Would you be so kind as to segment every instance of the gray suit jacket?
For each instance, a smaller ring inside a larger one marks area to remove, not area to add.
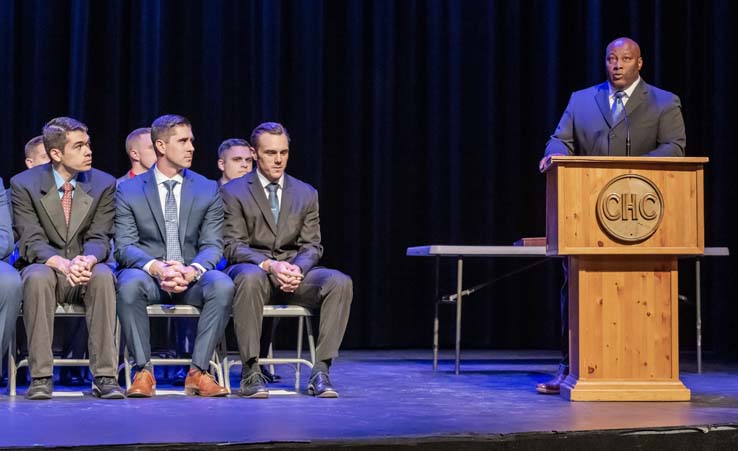
[[[318,193],[313,187],[285,173],[278,223],[275,223],[267,197],[255,171],[249,174],[234,180],[221,187],[225,212],[224,232],[225,244],[225,254],[229,265],[240,263],[258,264],[267,259],[287,261],[300,267],[304,274],[317,264],[322,255],[318,198]]]
[[[561,154],[595,156],[625,156],[626,130],[624,116],[613,125],[608,98],[608,82],[598,85],[573,93],[555,132],[547,143],[545,155]],[[676,95],[647,84],[642,78],[625,105],[630,127],[632,156],[683,156],[686,145],[685,130],[680,101]]]
[[[2,178],[0,178],[0,260],[4,259],[13,252],[14,246],[14,240],[11,217],[12,211],[8,194],[5,189]]]
[[[22,172],[11,179],[11,190],[15,233],[18,238],[18,245],[20,257],[16,265],[21,267],[33,263],[45,263],[51,256],[58,255],[68,259],[80,255],[94,255],[100,263],[105,261],[109,255],[115,209],[114,204],[115,180],[110,174],[94,169],[78,174],[76,187],[74,191],[69,226],[65,222],[62,205],[53,175],[51,163],[47,163]]]
[[[143,269],[146,263],[154,259],[162,260],[166,259],[166,234],[164,218],[153,167],[149,171],[119,184],[116,199],[115,230],[115,257],[119,264],[118,269],[131,268]],[[186,265],[197,263],[207,270],[214,269],[222,257],[223,245],[223,205],[216,182],[208,179],[190,170],[184,170],[179,213],[179,238],[183,258]]]

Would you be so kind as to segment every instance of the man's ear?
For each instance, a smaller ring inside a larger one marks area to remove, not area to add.
[[[140,162],[140,156],[137,150],[135,149],[131,149],[130,154],[130,159],[133,161]]]
[[[53,148],[49,151],[49,155],[52,162],[57,162],[57,163],[61,161],[61,157],[63,153],[60,149],[54,148]]]
[[[164,154],[166,146],[166,145],[163,140],[159,139],[157,139],[157,140],[153,142],[155,150],[156,150],[158,155],[160,154]]]
[[[224,160],[220,158],[217,161],[217,165],[219,170],[222,172],[225,170],[224,167]]]

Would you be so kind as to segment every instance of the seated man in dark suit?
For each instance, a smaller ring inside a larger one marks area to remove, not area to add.
[[[227,390],[217,384],[208,371],[210,359],[216,346],[221,339],[230,316],[234,290],[232,280],[215,268],[222,256],[223,207],[217,184],[190,170],[194,151],[192,127],[186,117],[166,115],[156,119],[151,126],[151,137],[157,153],[157,164],[147,172],[119,185],[116,200],[115,233],[115,255],[118,262],[117,309],[128,348],[132,352],[138,371],[127,395],[133,397],[149,397],[155,395],[155,380],[152,372],[149,322],[146,305],[161,303],[181,303],[198,306],[201,310],[190,369],[185,381],[186,394],[206,396],[226,396]]]
[[[618,38],[607,46],[605,60],[608,80],[601,84],[573,93],[555,132],[547,144],[544,157],[539,161],[539,170],[544,171],[553,155],[620,156],[683,156],[686,143],[685,130],[680,101],[676,95],[647,84],[639,75],[643,62],[639,45],[629,38]],[[564,262],[565,281],[561,291],[561,343],[563,357],[557,373],[551,381],[537,384],[537,392],[544,394],[558,394],[562,383],[569,373],[568,292],[566,259]]]
[[[1,375],[6,351],[15,352],[15,350],[8,350],[10,338],[15,334],[16,321],[20,310],[22,291],[22,283],[18,272],[5,261],[12,252],[14,248],[13,232],[11,222],[11,213],[10,202],[1,177],[0,179],[0,375]]]
[[[114,274],[104,263],[110,251],[114,213],[115,178],[91,167],[92,155],[87,127],[76,119],[61,117],[49,121],[43,129],[44,145],[52,163],[33,167],[11,178],[11,186],[15,233],[18,238],[19,258],[15,265],[22,268],[24,311],[24,321],[28,337],[29,360],[32,382],[25,396],[30,399],[50,399],[52,394],[52,341],[56,303],[83,301],[89,333],[88,345],[91,372],[94,376],[93,393],[102,398],[113,399],[124,398],[123,393],[117,382],[118,364],[118,351],[115,339],[116,324]]]
[[[289,152],[289,137],[285,128],[278,123],[263,123],[254,130],[250,140],[255,149],[258,170],[230,182],[221,188],[225,209],[225,252],[229,265],[226,271],[234,280],[236,289],[233,305],[234,322],[243,365],[241,385],[241,396],[265,399],[268,395],[263,376],[259,369],[258,360],[264,304],[284,303],[301,305],[310,308],[321,308],[316,360],[307,390],[317,397],[338,397],[327,374],[332,361],[336,356],[347,325],[352,297],[352,280],[339,271],[316,266],[322,254],[317,191],[311,186],[285,173]]]

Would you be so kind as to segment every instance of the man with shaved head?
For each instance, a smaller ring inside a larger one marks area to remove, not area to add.
[[[539,170],[544,171],[553,155],[615,156],[684,156],[686,143],[685,129],[679,98],[672,93],[647,84],[640,76],[643,61],[639,45],[630,38],[622,37],[612,41],[606,48],[605,61],[607,80],[601,84],[573,93],[558,126],[546,146],[544,157],[539,161]],[[558,394],[562,383],[569,373],[568,344],[568,288],[566,280],[566,260],[564,260],[565,281],[561,291],[562,348],[563,357],[557,374],[550,382],[537,384],[537,392],[547,394]]]

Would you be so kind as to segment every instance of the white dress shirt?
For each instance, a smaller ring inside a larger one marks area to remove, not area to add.
[[[622,97],[623,105],[624,106],[627,104],[628,100],[632,95],[636,87],[641,81],[640,75],[637,80],[633,83],[627,89],[623,90],[624,96]],[[608,98],[611,111],[615,100],[614,94],[620,89],[616,89],[608,82],[609,90],[609,94]]]

